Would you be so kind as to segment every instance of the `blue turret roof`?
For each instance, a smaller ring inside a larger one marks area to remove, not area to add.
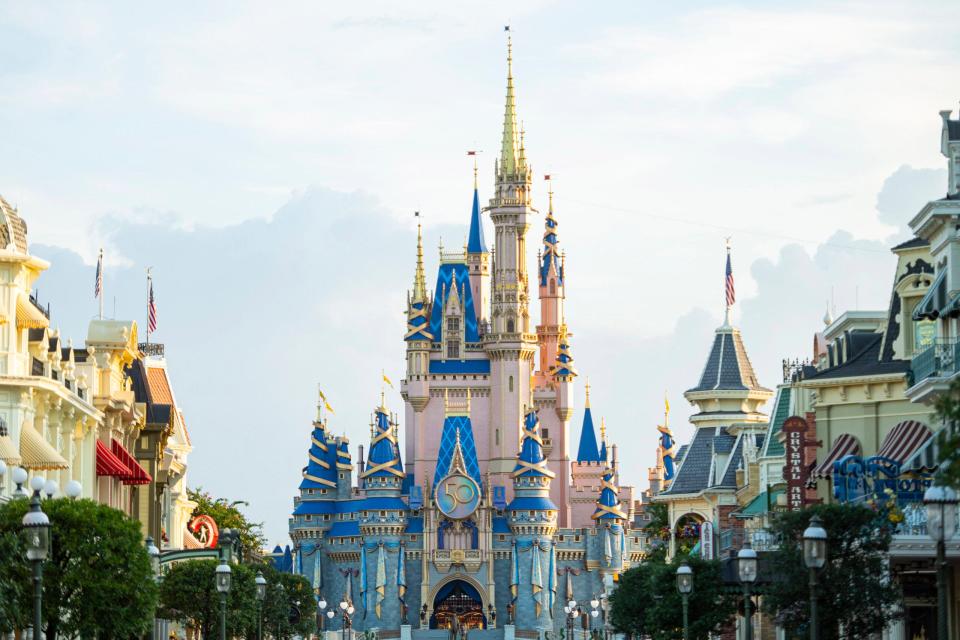
[[[552,264],[557,274],[557,284],[562,286],[564,274],[559,255],[557,229],[558,225],[556,220],[553,216],[552,201],[552,191],[550,197],[550,204],[545,221],[545,230],[543,238],[544,245],[540,268],[540,285],[545,287]]]
[[[479,202],[478,191],[475,185],[474,191],[467,248],[467,253],[486,253],[487,249],[485,244]]]
[[[558,349],[556,359],[556,363],[552,368],[551,373],[556,377],[574,377],[578,375],[574,366],[568,336],[565,324],[561,328],[558,344]]]
[[[447,415],[444,421],[434,479],[435,487],[450,472],[458,440],[464,468],[466,472],[477,484],[482,489],[483,485],[477,457],[475,442],[471,421],[469,415]]]
[[[608,466],[603,475],[601,493],[596,503],[597,507],[592,517],[594,520],[605,519],[626,519],[626,515],[621,508],[621,502],[618,495],[619,490],[614,481],[614,471]]]
[[[601,462],[607,462],[608,460],[607,448],[605,439],[602,439],[599,453],[599,457]]]
[[[308,455],[308,464],[302,471],[303,478],[299,489],[335,488],[337,479],[336,462],[336,445],[331,441],[328,445],[325,425],[322,421],[316,421],[311,436],[311,444]]]
[[[455,285],[461,304],[464,334],[465,342],[480,342],[479,330],[467,265],[462,263],[445,263],[440,265],[435,292],[435,298],[431,311],[429,332],[433,341],[441,341],[444,328],[446,324],[443,320],[444,309]]]
[[[432,340],[432,336],[429,331],[428,318],[429,308],[426,302],[417,301],[410,304],[408,315],[407,332],[404,340],[411,341],[419,340],[428,341]]]
[[[536,476],[552,478],[556,475],[547,468],[546,460],[543,451],[543,443],[539,432],[540,426],[535,408],[530,408],[524,418],[523,435],[516,465],[512,475],[516,477],[529,477]]]
[[[582,428],[577,457],[577,462],[598,462],[601,460],[598,448],[597,440],[592,417],[591,409],[588,403],[585,409]]]
[[[391,423],[385,409],[381,407],[376,409],[371,443],[368,455],[366,468],[361,478],[379,477],[391,477],[404,478],[404,473],[398,443]]]

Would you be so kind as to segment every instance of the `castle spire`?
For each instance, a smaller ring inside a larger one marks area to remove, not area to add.
[[[601,417],[600,438],[600,446],[599,457],[601,462],[608,463],[608,455],[606,431],[605,418]]]
[[[596,509],[592,516],[593,520],[610,519],[626,520],[627,516],[623,511],[621,506],[622,504],[619,497],[619,489],[614,479],[614,472],[608,465],[604,472],[601,485],[601,492],[596,502]]]
[[[422,227],[418,220],[417,231],[417,257],[413,290],[408,297],[406,341],[431,341],[433,337],[429,329],[429,321],[430,305],[426,290],[426,284],[423,259]],[[420,212],[416,211],[415,215],[419,220]]]
[[[546,175],[545,179],[548,183],[548,196],[549,200],[547,216],[545,218],[545,226],[543,238],[543,248],[541,256],[540,273],[540,286],[546,286],[552,267],[556,274],[556,287],[563,287],[563,270],[558,249],[558,224],[553,212],[553,198],[552,179],[550,175]]]
[[[481,212],[479,202],[477,177],[478,173],[476,155],[475,150],[467,153],[474,156],[474,186],[468,240],[465,254],[470,254],[487,253],[487,248],[485,243],[481,218]]]
[[[427,300],[425,275],[423,258],[422,226],[419,220],[419,210],[414,214],[418,218],[417,231],[417,256],[413,294],[413,302],[419,301],[424,302]]]
[[[581,434],[577,456],[577,462],[600,462],[600,457],[590,404],[590,386],[587,382],[586,389],[586,400]]]
[[[508,66],[506,99],[504,121],[499,169],[502,175],[515,175],[520,167],[519,160],[519,142],[514,85],[512,71],[512,37],[507,26],[507,46],[508,54],[507,58]]]

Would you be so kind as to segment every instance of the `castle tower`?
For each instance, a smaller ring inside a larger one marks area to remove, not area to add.
[[[495,193],[487,209],[495,226],[495,258],[492,279],[491,328],[483,340],[485,350],[491,362],[491,427],[487,435],[490,458],[488,469],[494,484],[506,484],[513,467],[516,448],[520,436],[523,402],[529,397],[533,360],[537,347],[536,336],[530,333],[529,288],[526,264],[526,234],[530,224],[530,216],[536,212],[531,203],[532,172],[526,160],[522,136],[518,129],[512,69],[512,45],[508,39],[508,67],[506,99],[501,151],[495,166]]]
[[[470,281],[477,312],[478,320],[483,327],[489,322],[490,304],[490,255],[485,242],[479,202],[476,157],[475,152],[471,152],[474,158],[474,186],[468,238],[466,253],[466,262],[470,276]]]
[[[383,396],[381,393],[381,404],[375,411],[371,428],[371,441],[367,460],[364,471],[360,476],[367,496],[392,495],[399,496],[405,475],[401,458],[396,430],[397,422],[389,416],[383,402]]]
[[[592,517],[600,531],[600,541],[601,573],[604,577],[605,584],[612,583],[613,574],[618,573],[624,569],[625,526],[628,519],[621,502],[613,468],[606,465],[602,478],[601,490],[596,502],[596,507]]]
[[[430,390],[429,373],[430,348],[433,337],[429,325],[431,308],[430,299],[426,290],[423,256],[422,228],[418,222],[417,229],[417,256],[413,290],[408,292],[407,311],[407,326],[405,336],[407,350],[406,363],[406,374],[402,388],[402,395],[407,404],[408,409],[407,420],[406,456],[411,477],[416,477],[416,462],[415,448],[423,433],[424,409],[428,403]]]
[[[556,599],[556,553],[553,539],[557,529],[558,507],[549,499],[551,482],[555,474],[547,468],[540,431],[540,425],[535,408],[529,407],[525,416],[522,440],[513,473],[514,497],[508,507],[510,528],[514,536],[512,555],[511,590],[518,626],[526,628],[552,628],[552,613]],[[528,548],[531,553],[519,553],[519,549]]]
[[[326,422],[323,416],[323,400],[319,399],[317,406],[317,416],[313,424],[313,430],[311,434],[311,443],[308,453],[308,462],[302,473],[303,479],[300,485],[301,495],[325,495],[329,493],[331,499],[335,496],[338,476],[337,465],[336,444],[332,440],[328,442]]]
[[[549,203],[543,239],[543,247],[538,266],[539,297],[541,310],[540,319],[541,324],[536,328],[539,348],[539,366],[537,374],[537,386],[544,386],[552,382],[549,374],[557,361],[558,353],[558,345],[561,329],[565,329],[564,320],[561,316],[561,306],[564,295],[564,274],[558,247],[557,222],[553,214],[553,191],[551,186],[548,193]]]

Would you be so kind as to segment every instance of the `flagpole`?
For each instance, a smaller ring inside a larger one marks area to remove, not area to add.
[[[152,267],[146,267],[147,283],[147,301],[148,299],[147,310],[146,335],[146,346],[149,347],[150,339],[150,294],[152,287],[152,278],[151,271]]]
[[[99,253],[98,263],[100,272],[100,280],[99,303],[99,320],[103,320],[103,301],[104,297],[102,287],[103,279],[103,250],[104,249],[100,248]]]

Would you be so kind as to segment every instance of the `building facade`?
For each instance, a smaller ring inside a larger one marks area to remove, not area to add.
[[[566,295],[565,258],[559,247],[559,228],[550,195],[536,272],[527,273],[527,234],[538,214],[532,199],[533,176],[518,123],[509,43],[504,124],[493,195],[483,210],[475,179],[467,243],[462,253],[441,251],[434,292],[428,292],[420,229],[412,290],[408,294],[405,377],[402,383],[405,447],[400,452],[398,418],[380,403],[372,414],[370,447],[354,461],[346,438],[332,436],[320,402],[310,441],[308,459],[290,523],[294,565],[329,602],[349,601],[355,608],[352,628],[494,628],[508,624],[519,630],[558,630],[568,625],[564,605],[577,600],[576,628],[602,625],[603,616],[591,617],[591,600],[603,604],[619,573],[641,559],[640,534],[632,530],[632,489],[619,487],[615,445],[607,443],[604,426],[598,441],[588,395],[577,455],[571,455],[575,370],[563,302]],[[487,246],[481,218],[488,213],[495,229],[491,248]],[[540,310],[537,325],[531,311],[531,279],[536,287]]]

